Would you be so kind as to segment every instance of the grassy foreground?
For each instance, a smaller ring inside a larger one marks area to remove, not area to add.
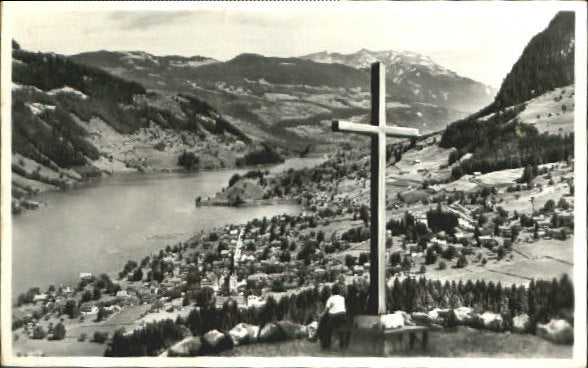
[[[571,345],[557,345],[533,335],[524,334],[500,333],[473,329],[466,327],[459,327],[454,331],[450,330],[430,331],[428,347],[426,351],[418,349],[397,354],[397,356],[461,357],[516,358],[551,358],[572,359],[573,348]],[[339,349],[336,340],[330,350],[322,350],[317,342],[311,342],[305,339],[277,343],[265,343],[241,346],[221,353],[222,356],[318,356],[326,357],[345,356],[358,356],[358,354]]]

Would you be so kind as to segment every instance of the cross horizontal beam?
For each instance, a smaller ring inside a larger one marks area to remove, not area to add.
[[[382,132],[389,136],[410,138],[419,136],[419,130],[414,128],[384,126],[356,123],[345,121],[332,121],[332,131],[337,132],[352,132],[362,134],[374,135]]]

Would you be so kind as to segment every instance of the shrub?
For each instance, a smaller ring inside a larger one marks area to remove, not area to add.
[[[462,254],[459,258],[456,265],[457,268],[462,268],[466,266],[467,265],[467,261],[465,255]]]
[[[199,158],[195,156],[196,155],[192,152],[187,152],[185,151],[179,156],[178,161],[178,166],[181,166],[188,170],[191,170],[198,167],[199,163]]]
[[[363,252],[361,252],[359,256],[358,264],[361,265],[362,265],[367,262],[369,262],[369,253]]]
[[[449,246],[443,253],[443,258],[450,260],[457,256],[457,249],[453,246]]]
[[[505,248],[503,246],[499,246],[497,250],[497,259],[500,260],[504,258],[505,254]]]
[[[544,204],[543,211],[546,212],[552,212],[555,208],[555,203],[554,201],[550,199]]]
[[[349,254],[348,253],[345,257],[345,265],[350,268],[354,266],[356,263],[357,258]]]
[[[425,259],[425,264],[430,265],[430,264],[434,264],[437,260],[437,255],[433,249],[432,248],[428,248],[430,249],[427,249]]]
[[[446,265],[445,261],[441,261],[439,264],[439,269],[441,270],[445,270],[447,267],[447,263]]]
[[[105,343],[108,337],[108,333],[106,332],[95,331],[93,336],[93,340],[91,341],[101,344]]]
[[[65,326],[60,322],[54,327],[53,332],[53,340],[62,340],[65,338],[66,332]]]
[[[402,258],[400,252],[395,252],[391,254],[390,260],[391,266],[394,267],[400,264],[402,260]]]
[[[228,187],[232,187],[241,177],[238,173],[235,173],[229,180]]]
[[[32,339],[44,339],[47,335],[47,334],[45,330],[42,326],[38,325],[38,327],[37,325],[33,331]]]

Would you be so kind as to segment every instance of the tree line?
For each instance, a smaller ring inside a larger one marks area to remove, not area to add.
[[[496,114],[485,121],[464,119],[449,125],[442,137],[440,145],[445,148],[454,147],[458,150],[450,155],[448,164],[454,164],[459,158],[467,153],[472,153],[471,157],[454,166],[451,174],[453,179],[457,179],[466,174],[471,174],[477,171],[485,173],[494,171],[568,160],[574,156],[574,134],[558,135],[540,134],[534,126],[522,123],[517,120],[508,122],[510,117],[517,109],[512,109],[502,114]]]
[[[529,314],[532,327],[539,323],[545,323],[554,318],[562,318],[573,323],[574,294],[573,284],[566,274],[560,278],[549,280],[532,280],[528,286],[520,285],[502,286],[501,283],[487,282],[483,280],[462,282],[431,280],[423,278],[407,278],[401,281],[397,278],[387,291],[386,307],[388,311],[427,312],[435,308],[455,308],[463,306],[471,307],[477,312],[489,311],[500,314],[504,321],[503,330],[512,329],[512,318],[523,313]],[[217,308],[210,298],[200,300],[187,318],[180,318],[152,323],[130,334],[125,334],[120,330],[116,332],[106,351],[105,356],[127,356],[156,355],[183,337],[182,329],[187,328],[195,336],[204,334],[209,331],[215,329],[225,333],[237,324],[241,322],[262,326],[267,323],[282,320],[287,320],[301,324],[307,324],[317,319],[331,293],[329,285],[320,289],[316,286],[301,291],[296,294],[282,296],[277,302],[271,295],[261,308],[238,308],[235,302],[231,300],[226,301],[221,308]],[[368,283],[361,281],[344,288],[345,301],[349,317],[366,313],[368,293]]]

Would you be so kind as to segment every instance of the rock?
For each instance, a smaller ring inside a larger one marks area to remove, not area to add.
[[[189,357],[196,356],[199,354],[202,343],[200,336],[194,337],[190,336],[180,341],[172,346],[167,352],[167,356],[172,357]]]
[[[410,314],[407,313],[403,311],[395,311],[394,314],[397,315],[401,316],[401,318],[403,318],[405,327],[406,326],[412,326],[416,324],[412,321]]]
[[[260,328],[254,325],[245,323],[240,323],[229,331],[228,334],[232,341],[234,345],[241,345],[256,342],[259,334]]]
[[[475,315],[473,309],[468,307],[458,307],[460,308],[456,308],[452,311],[454,315],[456,324],[461,325],[471,326],[474,322]]]
[[[528,315],[523,313],[523,314],[518,315],[513,318],[513,331],[516,332],[521,333],[525,333],[529,331],[530,327],[530,319]]]
[[[300,338],[306,335],[307,334],[306,327],[292,322],[290,321],[278,321],[276,324],[281,328],[285,335],[289,338]]]
[[[537,335],[547,340],[560,344],[572,344],[574,340],[574,334],[573,327],[570,323],[565,320],[561,319],[552,319],[549,323],[545,324],[537,324]]]
[[[396,329],[404,327],[404,319],[402,315],[403,314],[387,314],[381,316],[380,322],[383,329]]]
[[[235,347],[236,346],[241,345],[249,343],[248,338],[248,332],[246,327],[241,324],[238,324],[232,329],[228,332],[228,334],[232,341]]]
[[[261,330],[259,334],[259,342],[272,342],[285,340],[286,336],[283,330],[277,325],[273,323],[267,323]]]
[[[215,329],[208,332],[202,336],[202,344],[201,351],[205,354],[215,353],[232,348],[233,344],[231,338],[222,333]]]
[[[318,321],[314,321],[307,325],[306,327],[307,335],[309,340],[313,341],[316,340],[317,336],[318,325]]]
[[[501,315],[499,314],[494,313],[490,312],[484,312],[483,314],[478,317],[482,320],[482,324],[485,329],[492,330],[501,330],[503,326],[503,320]]]
[[[435,308],[428,313],[431,318],[432,318],[433,322],[434,323],[442,325],[445,325],[451,313],[451,309],[445,309]]]
[[[432,317],[428,314],[423,312],[413,312],[411,316],[412,320],[416,324],[422,326],[426,326],[431,325],[434,321]]]

